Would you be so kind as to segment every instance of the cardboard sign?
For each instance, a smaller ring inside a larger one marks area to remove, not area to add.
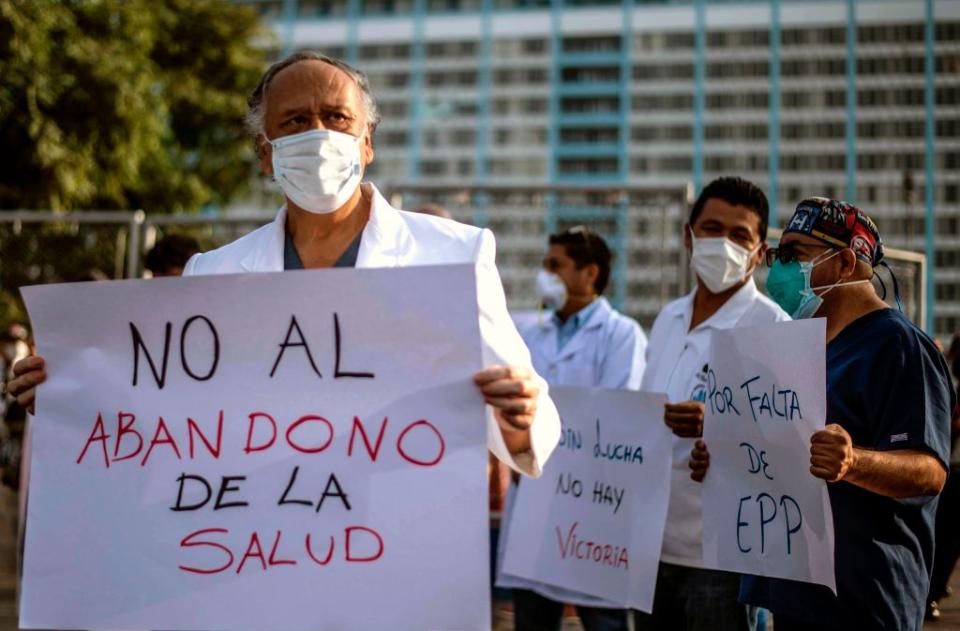
[[[28,628],[308,630],[327,629],[489,629],[489,596],[485,409],[472,377],[482,363],[474,268],[467,265],[369,270],[330,270],[40,286],[23,290],[49,378],[37,393],[20,626]]]
[[[742,573],[818,583],[835,590],[833,521],[826,483],[809,473],[810,437],[824,427],[826,414],[825,319],[814,319],[713,332],[709,363],[704,438],[710,453],[710,466],[702,488],[704,561],[709,567]]]
[[[669,476],[671,460],[671,434],[662,419],[666,395],[640,392],[572,387],[551,388],[551,395],[560,413],[563,428],[560,443],[538,480],[522,480],[511,508],[499,584],[518,585],[514,579],[530,582],[525,585],[552,597],[559,595],[555,588],[576,592],[567,599],[583,604],[626,607],[651,611],[669,495]]]

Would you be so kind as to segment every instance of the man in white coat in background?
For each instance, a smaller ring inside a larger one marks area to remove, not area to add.
[[[616,311],[602,295],[608,285],[611,269],[611,252],[602,237],[582,225],[549,237],[549,248],[537,280],[537,291],[542,305],[552,310],[548,315],[521,327],[521,334],[530,349],[535,370],[545,377],[550,386],[578,386],[638,390],[645,367],[646,336],[636,321]],[[586,631],[627,631],[627,611],[596,606],[600,601],[553,587],[512,578],[507,580],[513,585],[515,624],[516,631],[560,631],[564,602],[574,603]],[[509,510],[523,510],[522,505],[515,505],[511,500]],[[504,549],[507,534],[499,546]],[[516,499],[516,487],[510,493]]]
[[[670,402],[665,408],[663,420],[675,435],[669,504],[652,614],[635,612],[635,631],[745,631],[755,626],[753,612],[738,602],[740,575],[703,567],[701,529],[701,488],[690,479],[688,465],[690,451],[696,438],[702,436],[705,409],[708,355],[713,331],[771,323],[790,319],[779,306],[758,291],[752,275],[765,255],[769,208],[766,196],[757,186],[741,178],[721,177],[707,185],[693,205],[682,237],[698,282],[691,293],[664,306],[652,327],[642,390],[666,393]]]
[[[380,119],[366,77],[345,63],[315,52],[297,52],[269,68],[249,99],[248,125],[255,138],[260,167],[280,185],[287,200],[275,221],[219,249],[190,258],[183,275],[258,272],[338,267],[385,267],[438,264],[475,263],[484,369],[473,377],[488,405],[487,440],[490,451],[520,473],[536,477],[559,439],[560,423],[545,382],[534,372],[529,355],[507,311],[504,293],[496,267],[494,237],[489,231],[425,215],[403,212],[392,207],[373,185],[360,181],[374,157],[372,135]],[[14,367],[17,377],[8,384],[8,390],[26,405],[32,405],[36,386],[46,378],[41,357],[30,357]],[[384,326],[389,326],[389,314],[384,313]]]

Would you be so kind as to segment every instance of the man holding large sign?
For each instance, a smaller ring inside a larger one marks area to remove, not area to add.
[[[932,559],[936,497],[944,483],[949,451],[949,430],[954,397],[945,361],[931,340],[898,310],[888,308],[869,283],[884,255],[876,224],[855,206],[836,200],[812,198],[800,202],[777,248],[769,252],[768,288],[779,304],[796,318],[823,316],[826,320],[827,426],[810,437],[809,472],[828,482],[835,534],[836,595],[824,586],[764,577],[744,577],[742,593],[745,601],[773,610],[778,631],[801,629],[922,629]],[[692,477],[703,479],[711,458],[702,442],[691,456]],[[785,357],[797,371],[808,366]]]
[[[184,275],[260,272],[337,267],[389,267],[470,262],[478,265],[477,285],[485,369],[476,375],[477,384],[490,407],[488,441],[493,453],[519,471],[536,476],[559,437],[559,421],[545,382],[533,372],[528,353],[507,312],[503,290],[495,264],[495,247],[492,232],[393,208],[372,183],[360,184],[365,171],[374,158],[372,135],[381,120],[366,77],[346,63],[315,52],[300,51],[269,67],[249,99],[248,123],[254,136],[261,169],[274,177],[283,190],[286,200],[275,221],[220,249],[191,258]],[[15,365],[16,378],[7,385],[23,406],[32,406],[36,388],[45,378],[43,359],[34,356]]]
[[[788,316],[757,289],[752,273],[762,260],[766,247],[768,204],[765,194],[753,183],[739,178],[723,177],[708,184],[694,203],[682,237],[698,280],[693,292],[664,306],[651,331],[642,390],[665,392],[669,400],[660,419],[675,433],[670,499],[653,613],[636,612],[635,619],[637,631],[746,631],[751,628],[747,608],[738,603],[740,576],[704,567],[701,537],[701,489],[689,479],[688,460],[695,439],[702,435],[707,383],[706,366],[712,338],[717,332],[785,320]]]
[[[528,353],[507,312],[503,290],[496,268],[492,233],[437,218],[401,212],[390,205],[372,184],[361,184],[363,173],[374,157],[372,135],[380,119],[365,76],[344,63],[317,53],[299,52],[270,67],[251,96],[249,119],[262,169],[276,178],[287,201],[272,223],[216,251],[194,257],[188,264],[184,275],[222,274],[336,267],[396,267],[465,263],[476,265],[476,280],[467,288],[478,304],[479,314],[470,324],[479,322],[481,361],[473,380],[487,405],[486,434],[488,447],[499,458],[524,474],[537,476],[559,437],[559,420],[544,381],[533,371]],[[7,386],[25,406],[33,406],[36,387],[46,379],[44,359],[34,356],[15,366],[16,377]],[[398,294],[394,305],[382,305],[374,312],[381,316],[377,326],[392,332],[394,312],[411,300]],[[294,353],[305,339],[292,323],[283,341]],[[449,284],[431,283],[438,297],[454,294]],[[428,331],[442,315],[425,315],[420,324]],[[329,302],[351,292],[347,287],[339,293],[319,296]],[[233,485],[227,480],[222,490],[226,502]],[[87,392],[80,390],[73,395],[82,398]],[[198,331],[204,325],[191,321]],[[439,338],[428,343],[445,344]],[[189,353],[190,342],[182,343]]]

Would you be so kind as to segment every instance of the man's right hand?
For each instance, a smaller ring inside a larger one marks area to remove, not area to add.
[[[677,437],[692,438],[702,437],[705,412],[704,403],[693,401],[681,402],[683,403],[666,404],[664,418],[666,424]]]
[[[34,404],[37,386],[45,381],[47,377],[43,358],[38,356],[31,356],[18,361],[13,367],[14,378],[6,384],[6,391],[16,398],[17,402],[32,414],[34,410]]]
[[[709,453],[706,444],[701,440],[697,440],[694,447],[691,451],[689,465],[691,471],[690,478],[697,482],[702,482],[706,474],[709,467]]]

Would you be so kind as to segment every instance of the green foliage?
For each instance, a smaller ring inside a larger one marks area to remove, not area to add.
[[[223,204],[247,191],[253,167],[251,145],[241,126],[248,92],[255,86],[265,65],[265,53],[254,43],[266,36],[253,9],[219,0],[0,0],[0,142],[4,148],[4,169],[0,170],[0,208],[72,210],[141,208],[148,212],[191,211],[208,204]]]

